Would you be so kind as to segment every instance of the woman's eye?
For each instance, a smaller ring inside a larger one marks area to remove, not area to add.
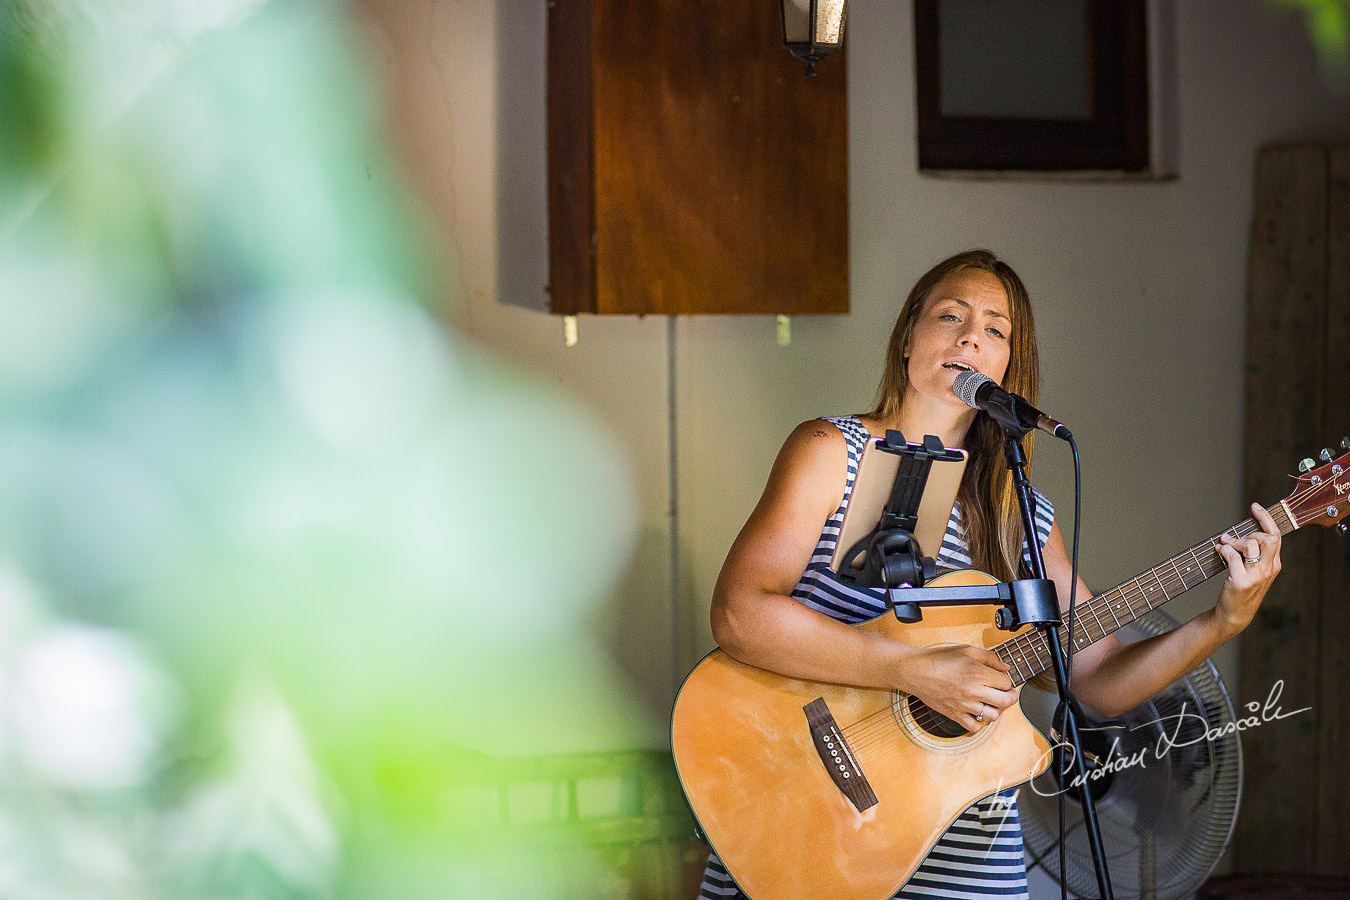
[[[988,332],[998,338],[1002,339],[1006,336],[998,329],[994,327],[988,327]]]
[[[953,313],[944,313],[939,316],[940,319],[956,321],[959,321],[959,317]]]

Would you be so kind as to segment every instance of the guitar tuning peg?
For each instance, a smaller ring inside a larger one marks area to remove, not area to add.
[[[1341,536],[1345,536],[1350,527],[1345,522],[1341,522],[1334,526],[1336,532]]]
[[[1329,448],[1325,448],[1321,451],[1320,456],[1321,460],[1325,462],[1331,462],[1334,457],[1331,450]]]
[[[1298,465],[1298,470],[1302,473],[1307,473],[1317,466],[1313,459],[1309,458],[1304,458]]]
[[[1348,437],[1343,437],[1340,443],[1341,450],[1350,450],[1350,436],[1346,436]]]

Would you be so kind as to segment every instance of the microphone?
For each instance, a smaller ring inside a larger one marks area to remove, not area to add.
[[[1063,424],[1042,413],[1018,395],[1006,391],[987,375],[976,371],[962,371],[956,377],[953,384],[953,391],[962,402],[973,408],[984,411],[1006,430],[1024,433],[1032,428],[1036,428],[1061,439],[1071,440],[1071,433]]]

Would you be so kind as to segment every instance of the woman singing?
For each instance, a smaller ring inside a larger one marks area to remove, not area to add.
[[[1008,668],[991,650],[967,645],[913,646],[849,625],[887,613],[884,590],[853,588],[835,580],[829,566],[864,442],[895,428],[913,440],[935,434],[947,447],[964,448],[970,456],[940,550],[935,556],[939,571],[976,567],[1004,582],[1029,577],[1029,558],[1011,477],[1002,458],[1003,432],[988,416],[963,404],[951,390],[958,372],[976,370],[1036,405],[1039,386],[1038,357],[1030,299],[1017,273],[990,252],[977,249],[943,260],[921,277],[911,291],[892,330],[875,408],[865,414],[807,421],[793,430],[780,451],[761,499],[735,541],[716,584],[711,615],[715,640],[733,659],[789,677],[910,693],[972,733],[991,727],[1017,697]],[[1112,635],[1075,654],[1073,684],[1080,701],[1108,715],[1124,713],[1189,671],[1248,625],[1279,569],[1280,534],[1266,510],[1252,506],[1261,530],[1245,538],[1224,537],[1218,548],[1229,570],[1216,604],[1169,634],[1124,646]],[[958,817],[895,897],[1027,897],[1020,826],[1013,799],[1007,794],[978,802]],[[1066,608],[1072,571],[1050,501],[1036,494],[1036,536],[1062,605]],[[743,897],[714,854],[705,871],[700,898]],[[1076,596],[1086,600],[1090,592],[1080,580]]]

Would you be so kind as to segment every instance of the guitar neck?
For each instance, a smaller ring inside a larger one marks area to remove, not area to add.
[[[1216,549],[1221,535],[1214,535],[1141,574],[1078,605],[1075,612],[1074,651],[1083,649],[1226,569],[1228,565]],[[998,645],[994,650],[1004,662],[1010,666],[1014,684],[1019,686],[1052,666],[1043,636],[1033,629]],[[1281,534],[1288,534],[1299,527],[1283,502],[1269,510]],[[1259,524],[1251,517],[1222,532],[1235,537],[1245,537],[1260,530]],[[1067,652],[1068,640],[1065,629],[1060,631],[1060,642]]]

